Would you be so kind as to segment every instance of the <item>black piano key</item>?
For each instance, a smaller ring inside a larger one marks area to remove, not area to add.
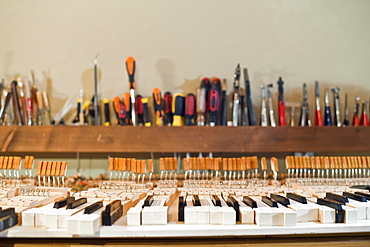
[[[239,221],[240,216],[239,211],[239,202],[234,198],[232,197],[234,196],[230,196],[227,198],[227,202],[228,206],[233,207],[233,208],[236,212],[236,221]]]
[[[278,208],[278,204],[277,201],[274,200],[266,196],[262,196],[262,202],[263,202],[269,206],[272,207]]]
[[[73,209],[82,205],[86,203],[87,203],[87,198],[82,198],[78,199],[72,202],[68,203],[66,209]]]
[[[184,197],[180,196],[182,197],[179,197],[178,212],[178,221],[182,222],[184,221],[185,209],[184,211],[186,204],[186,200],[185,202]]]
[[[287,193],[287,198],[288,198],[301,203],[303,204],[307,204],[307,200],[306,197],[299,195],[295,193]]]
[[[317,200],[317,204],[322,205],[335,209],[336,217],[335,215],[336,219],[335,222],[338,223],[343,223],[344,221],[344,211],[342,207],[342,204],[337,201],[329,199],[319,198]]]
[[[75,197],[67,197],[69,198],[64,198],[54,202],[54,204],[53,208],[54,208],[58,209],[63,207],[67,205],[67,204],[75,201]]]
[[[193,195],[193,205],[196,206],[201,206],[200,200],[198,195]]]
[[[257,208],[257,202],[253,200],[253,199],[248,196],[243,196],[243,202],[247,205],[252,208]]]
[[[102,216],[103,218],[103,225],[110,226],[123,215],[123,209],[122,205],[121,200],[116,200],[108,204],[103,212]]]
[[[85,214],[90,214],[94,212],[103,207],[103,202],[101,201],[97,201],[99,202],[96,202],[89,206],[85,208],[84,213]]]
[[[363,196],[368,200],[370,200],[370,194],[362,192],[355,192],[355,194],[362,195]]]
[[[15,209],[13,208],[6,208],[8,209],[0,210],[0,232],[2,231],[18,224],[18,215],[15,213]]]
[[[212,201],[215,206],[217,206],[221,207],[221,201],[219,197],[220,196],[214,195],[212,197]]]
[[[352,193],[347,192],[343,192],[343,196],[344,196],[351,199],[361,202],[367,202],[367,200],[365,196],[359,195]]]
[[[283,196],[276,194],[272,194],[271,193],[270,198],[276,201],[286,207],[289,205],[290,205],[290,203],[289,199]]]
[[[345,203],[344,204],[349,202],[347,197],[336,194],[335,193],[327,192],[325,198],[332,200],[337,201],[341,203]]]
[[[154,200],[154,199],[153,195],[149,195],[151,196],[147,196],[147,198],[145,199],[143,207],[150,206],[151,206]]]

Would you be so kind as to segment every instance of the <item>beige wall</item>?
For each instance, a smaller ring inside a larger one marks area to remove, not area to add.
[[[150,97],[152,88],[159,87],[162,91],[169,90],[173,92],[194,92],[201,78],[215,76],[228,79],[228,90],[232,88],[232,77],[237,63],[249,68],[255,106],[259,106],[259,85],[273,83],[276,91],[277,77],[282,76],[286,84],[286,101],[301,101],[301,83],[309,83],[311,111],[313,109],[313,89],[315,80],[320,81],[323,87],[341,86],[343,98],[345,92],[350,94],[350,110],[351,114],[355,94],[368,100],[370,93],[370,1],[362,0],[298,0],[225,1],[217,0],[191,0],[183,1],[159,0],[155,1],[99,0],[0,0],[0,78],[4,78],[8,84],[16,74],[29,75],[31,69],[35,71],[38,87],[42,90],[47,90],[51,96],[53,116],[67,99],[82,87],[86,92],[86,98],[90,98],[93,93],[92,67],[95,54],[100,53],[98,60],[101,71],[100,98],[113,98],[127,91],[127,76],[124,63],[127,56],[134,56],[137,61],[137,93]]]

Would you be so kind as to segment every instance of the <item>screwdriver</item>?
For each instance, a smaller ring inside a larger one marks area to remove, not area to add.
[[[143,107],[144,121],[144,126],[149,127],[151,126],[149,111],[148,104],[148,98],[142,98]]]
[[[126,125],[131,125],[132,123],[131,112],[132,114],[131,109],[131,104],[130,93],[124,93],[123,96],[123,102],[125,106],[126,114],[126,118],[125,116]]]
[[[14,108],[15,118],[19,126],[24,124],[22,115],[21,111],[21,107],[18,95],[18,91],[17,89],[18,85],[17,81],[13,81],[11,84],[11,87],[13,99],[13,104]]]
[[[255,126],[256,124],[256,119],[253,105],[252,100],[252,96],[251,92],[250,85],[249,77],[247,68],[244,68],[243,72],[244,72],[245,87],[246,93],[247,109],[248,113],[248,117],[249,125],[251,126]]]
[[[307,86],[305,82],[303,85],[303,97],[301,109],[300,126],[311,126],[311,123],[309,117],[309,112],[308,99]]]
[[[246,107],[245,102],[245,94],[243,88],[240,88],[240,125],[243,126],[247,126],[247,120],[245,108]]]
[[[271,89],[273,86],[273,84],[268,84],[267,86],[267,90],[268,106],[269,110],[270,124],[272,127],[276,127],[275,117],[274,116],[273,103]]]
[[[206,87],[202,80],[202,82],[199,89],[198,87],[197,90],[197,99],[196,103],[197,111],[197,125],[199,126],[203,126],[205,125],[205,121],[206,103]]]
[[[137,117],[137,122],[139,126],[143,126],[144,124],[143,112],[144,112],[142,100],[142,96],[140,95],[136,95],[135,106]]]
[[[48,96],[46,92],[44,90],[42,93],[43,103],[45,110],[47,113],[50,125],[51,123],[52,125],[52,121],[50,113],[50,105]]]
[[[194,94],[190,93],[188,94],[187,95],[185,101],[185,125],[188,126],[193,126],[194,124],[195,110],[195,105],[196,99]]]
[[[354,113],[352,121],[352,126],[358,126],[360,125],[359,120],[359,109],[360,101],[360,97],[356,96],[355,101]]]
[[[110,126],[110,114],[109,103],[109,99],[105,99],[103,100],[104,108],[104,126]],[[83,122],[82,123],[83,125]]]
[[[368,120],[367,111],[368,105],[368,101],[362,101],[362,112],[360,120],[360,125],[363,126],[367,126],[369,125]]]
[[[165,92],[164,96],[163,97],[163,102],[164,120],[164,125],[171,126],[173,121],[172,106],[172,94],[169,92]]]
[[[31,88],[30,83],[28,79],[29,78],[25,76],[24,78],[23,76],[23,81],[25,89],[26,106],[27,114],[27,125],[29,126],[33,125],[32,108],[31,92]]]
[[[234,76],[233,89],[234,87],[233,98],[232,119],[233,126],[238,126],[239,122],[239,112],[240,94],[239,90],[240,82],[240,65],[238,64],[235,70]]]
[[[130,105],[132,125],[135,126],[136,126],[136,120],[135,101],[135,92],[136,84],[134,76],[135,74],[135,69],[136,65],[135,60],[133,57],[128,57],[126,60],[126,67],[129,78],[128,86],[130,91]]]
[[[339,94],[340,88],[338,87],[336,87],[331,89],[332,92],[334,97],[334,112],[335,114],[334,123],[337,127],[341,127],[340,114],[340,103]]]
[[[159,126],[163,126],[163,115],[164,115],[162,107],[162,100],[161,93],[160,89],[156,88],[154,88],[152,93],[153,97],[153,106],[156,118],[156,125]]]
[[[323,124],[322,120],[322,116],[320,108],[320,98],[319,83],[317,80],[315,83],[315,104],[316,108],[315,113],[315,126],[322,126]]]
[[[332,126],[332,120],[330,107],[329,90],[327,87],[325,90],[325,106],[324,121],[324,125],[327,126]]]
[[[172,107],[173,115],[173,126],[183,126],[184,124],[184,119],[183,119],[185,111],[185,98],[183,94],[176,93],[173,97]]]
[[[220,90],[219,86],[220,80],[217,78],[213,80],[210,91],[209,92],[209,103],[210,121],[210,126],[215,126],[217,123],[217,117],[220,101]]]
[[[279,125],[282,126],[286,126],[285,108],[284,95],[284,91],[283,86],[284,82],[283,82],[281,77],[279,77],[279,79],[277,83],[278,85],[278,95],[279,115]]]
[[[18,95],[20,103],[21,109],[22,118],[25,125],[27,125],[28,120],[27,117],[26,101],[25,96],[24,84],[22,78],[19,78],[17,79],[19,91],[19,95]]]
[[[344,117],[343,126],[347,126],[351,125],[349,123],[349,119],[348,104],[348,95],[346,92],[345,96],[345,100],[344,113]]]
[[[205,119],[205,126],[207,122],[208,124],[209,119],[209,115],[208,117],[209,112],[209,108],[210,104],[209,99],[209,92],[211,85],[209,78],[203,78],[201,82],[201,87],[204,87],[206,92],[205,93],[205,111],[204,115]]]
[[[264,85],[261,85],[261,109],[260,124],[262,127],[266,127],[268,125],[267,118],[266,100],[266,90]]]
[[[222,88],[221,96],[220,113],[220,125],[222,126],[226,126],[227,107],[227,95],[226,90],[227,88],[226,79],[223,79]]]
[[[115,97],[113,100],[113,107],[115,111],[117,120],[117,124],[122,125],[122,126],[126,125],[126,111],[125,104],[121,101],[119,97]]]

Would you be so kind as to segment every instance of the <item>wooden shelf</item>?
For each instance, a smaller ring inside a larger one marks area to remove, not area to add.
[[[211,127],[188,126],[182,127],[162,127],[102,126],[0,126],[0,152],[5,153],[127,153],[139,153],[192,152],[249,153],[278,153],[301,152],[370,152],[370,127],[347,127],[343,128],[331,127],[249,127],[223,127],[219,126]]]

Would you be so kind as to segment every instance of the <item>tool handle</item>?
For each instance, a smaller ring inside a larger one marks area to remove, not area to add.
[[[135,106],[137,117],[137,121],[139,125],[143,125],[144,123],[143,115],[144,111],[142,100],[142,96],[141,95],[137,95],[136,98],[135,102]]]
[[[134,58],[132,57],[128,57],[126,60],[126,67],[129,78],[128,87],[130,89],[134,89],[136,88],[136,84],[134,76],[135,75],[135,71],[136,63]]]
[[[153,97],[153,106],[156,118],[156,125],[159,126],[163,126],[163,115],[164,115],[162,107],[162,100],[161,93],[160,89],[156,88],[154,88],[152,93]]]
[[[284,101],[280,101],[278,102],[279,108],[278,107],[279,111],[279,125],[282,126],[286,126],[285,108],[285,104]]]
[[[197,114],[197,121],[198,125],[203,126],[204,126],[205,119],[206,105],[206,89],[204,88],[197,88],[197,100],[196,104]]]
[[[360,120],[359,125],[364,126],[368,126],[369,124],[369,122],[368,117],[366,113],[362,113],[361,116]]]
[[[18,85],[17,81],[13,81],[11,84],[11,88],[13,96],[13,101],[15,116],[17,120],[19,125],[23,125],[24,124],[22,115],[21,111],[21,107],[18,95],[18,91],[17,89]]]
[[[226,126],[227,114],[227,101],[226,84],[226,80],[223,80],[221,96],[220,113],[220,125],[222,126]]]
[[[175,94],[173,98],[172,108],[174,117],[173,120],[173,126],[182,126],[184,125],[184,121],[183,119],[185,111],[185,97],[181,94]]]
[[[125,106],[126,110],[126,124],[129,125],[132,123],[131,120],[131,102],[130,93],[124,93],[123,98],[123,102]]]
[[[216,89],[211,89],[209,93],[209,99],[210,105],[209,103],[210,121],[210,125],[212,126],[216,125],[217,121],[217,114],[219,109],[220,101],[220,94],[218,90]]]
[[[142,100],[141,100],[143,104],[144,124],[146,127],[150,127],[151,125],[149,112],[148,103],[148,98],[142,98]]]
[[[109,101],[108,99],[104,99],[103,101],[104,105],[104,125],[106,126],[110,126],[110,116]]]
[[[318,126],[323,126],[322,115],[320,110],[316,110],[315,113],[315,125]]]
[[[359,126],[360,125],[358,116],[356,115],[354,115],[353,118],[352,122],[352,126]]]
[[[332,118],[330,108],[330,106],[325,106],[324,119],[324,125],[327,126],[332,126]]]
[[[172,94],[169,92],[165,92],[164,96],[163,97],[163,102],[164,120],[164,124],[167,125],[172,125],[173,120],[172,107],[172,99],[173,101]]]
[[[195,109],[195,103],[196,99],[194,94],[190,93],[186,96],[185,103],[185,125],[190,126],[194,125]]]

